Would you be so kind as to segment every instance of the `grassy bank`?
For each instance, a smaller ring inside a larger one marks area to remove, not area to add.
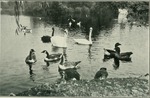
[[[47,83],[40,85],[39,85],[28,90],[20,93],[16,94],[16,96],[58,96],[56,97],[65,96],[93,96],[91,97],[99,96],[103,97],[108,96],[127,96],[142,97],[146,97],[150,95],[149,92],[149,87],[148,80],[144,79],[134,78],[109,78],[105,80],[93,80],[89,81],[85,80],[75,81],[71,81],[64,83],[66,82],[60,82],[56,81],[56,83],[52,84]]]

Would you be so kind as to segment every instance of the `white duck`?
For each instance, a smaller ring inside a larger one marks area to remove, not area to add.
[[[77,44],[90,45],[92,44],[92,40],[91,39],[93,29],[94,28],[90,27],[89,36],[89,40],[85,39],[74,39],[74,40]]]
[[[68,30],[67,29],[63,30],[65,31],[63,38],[62,36],[53,36],[51,39],[51,41],[52,45],[56,47],[67,48],[67,42]]]

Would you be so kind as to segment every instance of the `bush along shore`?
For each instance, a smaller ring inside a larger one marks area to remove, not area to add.
[[[68,97],[79,96],[90,96],[94,97],[99,96],[99,97],[116,96],[122,96],[127,97],[125,96],[136,97],[147,97],[150,95],[149,90],[149,84],[147,79],[134,78],[128,77],[130,78],[110,78],[103,80],[89,80],[91,81],[85,80],[73,81],[73,80],[65,82],[61,81],[60,83],[60,80],[53,84],[45,83],[32,88],[26,91],[16,94],[16,96],[52,96],[63,97],[70,96]]]

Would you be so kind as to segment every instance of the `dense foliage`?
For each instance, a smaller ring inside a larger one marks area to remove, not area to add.
[[[129,13],[128,15],[128,19],[130,22],[137,21],[141,23],[141,24],[145,24],[148,23],[148,17],[149,7],[149,3],[147,2],[64,2],[52,1],[54,2],[48,1],[37,1],[33,2],[25,1],[23,2],[22,11],[20,7],[20,11],[25,15],[36,16],[45,17],[43,18],[47,21],[45,22],[52,22],[59,25],[63,26],[68,24],[68,17],[71,16],[78,22],[78,21],[82,21],[82,25],[85,29],[86,32],[88,32],[88,28],[92,25],[95,31],[99,31],[101,28],[102,27],[107,27],[110,23],[112,19],[117,18],[118,14],[118,8],[120,8],[122,6],[127,8]],[[8,2],[1,2],[2,12],[3,13],[9,10],[11,10],[11,13],[15,6],[15,2],[10,1]]]

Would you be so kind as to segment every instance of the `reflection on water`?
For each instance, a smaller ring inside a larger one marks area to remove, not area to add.
[[[20,23],[27,26],[32,29],[33,34],[27,34],[25,37],[23,34],[15,35],[15,29],[17,27],[14,16],[2,15],[1,23],[3,24],[1,27],[1,41],[1,63],[0,70],[1,68],[0,75],[0,88],[1,86],[0,95],[7,95],[12,92],[14,93],[26,90],[38,84],[35,83],[41,83],[48,82],[52,83],[60,77],[58,71],[58,66],[59,62],[53,63],[48,67],[44,61],[45,56],[40,52],[47,49],[51,54],[56,53],[62,53],[65,55],[65,59],[69,61],[83,61],[79,64],[81,69],[78,69],[82,79],[87,79],[89,80],[94,78],[95,72],[97,72],[99,68],[103,67],[107,68],[109,74],[108,78],[121,77],[136,77],[144,74],[148,72],[149,59],[148,56],[149,52],[148,41],[148,28],[143,27],[138,27],[133,25],[132,28],[127,24],[122,30],[118,24],[114,23],[112,27],[104,30],[101,30],[99,34],[94,38],[92,46],[75,44],[73,38],[84,38],[86,35],[80,32],[76,32],[70,31],[67,41],[68,46],[67,49],[53,47],[50,43],[42,43],[40,38],[44,35],[50,35],[52,31],[52,26],[44,23],[44,22],[33,17],[20,16]],[[127,51],[131,51],[135,54],[132,55],[132,63],[126,63],[120,62],[120,66],[115,66],[115,68],[119,67],[119,70],[114,70],[112,64],[115,60],[111,59],[106,62],[103,62],[102,60],[104,56],[104,48],[113,49],[115,42],[119,42],[122,44],[121,48],[121,52]],[[33,67],[33,72],[29,72],[29,68],[24,61],[30,49],[35,49],[37,57],[37,63]],[[63,35],[63,32],[57,27],[55,27],[56,35]],[[75,34],[73,37],[69,35]],[[37,75],[33,75],[33,73],[36,74]]]
[[[116,71],[119,67],[120,65],[120,63],[119,59],[115,57],[114,60],[114,62],[113,66]]]

